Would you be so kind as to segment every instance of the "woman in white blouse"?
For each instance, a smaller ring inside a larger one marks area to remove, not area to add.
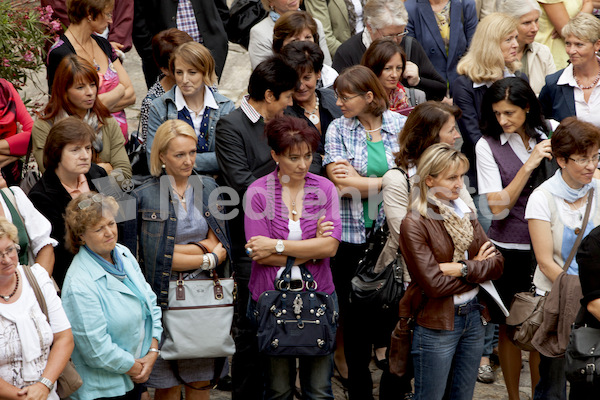
[[[73,339],[69,323],[52,282],[48,275],[39,264],[35,264],[31,269],[45,299],[48,312],[48,319],[41,310],[34,292],[19,260],[18,232],[16,227],[4,218],[0,218],[0,329],[2,333],[0,341],[0,399],[19,398],[30,400],[58,400],[55,383],[69,360],[73,347]]]

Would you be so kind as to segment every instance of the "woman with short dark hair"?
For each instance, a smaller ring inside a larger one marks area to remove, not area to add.
[[[245,199],[245,215],[246,251],[252,259],[252,269],[249,286],[250,295],[249,316],[256,307],[259,297],[264,291],[276,289],[273,283],[282,272],[288,257],[296,257],[291,273],[293,281],[302,280],[299,265],[303,264],[312,276],[320,291],[337,298],[328,259],[335,255],[341,238],[342,226],[338,212],[339,206],[337,192],[334,185],[326,178],[308,172],[319,141],[318,133],[303,120],[289,116],[283,116],[271,120],[264,128],[271,149],[271,154],[278,166],[275,171],[257,180],[249,186]],[[301,389],[306,398],[317,399],[334,399],[330,381],[333,371],[332,355],[299,357],[267,357],[267,382],[266,399],[287,399],[293,397],[296,377],[296,360],[299,360]],[[273,210],[274,218],[264,218],[265,210]]]

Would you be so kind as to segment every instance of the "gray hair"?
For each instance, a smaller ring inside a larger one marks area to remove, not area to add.
[[[390,26],[407,25],[408,21],[408,14],[402,0],[369,0],[365,5],[363,9],[365,24],[369,25],[372,29],[383,29]]]
[[[581,13],[570,20],[563,28],[561,33],[565,39],[569,36],[574,36],[583,41],[587,41],[593,44],[600,40],[600,20],[594,16],[588,13]]]
[[[523,15],[527,14],[532,11],[538,11],[541,17],[542,10],[536,0],[498,0],[497,5],[497,11],[507,14],[519,20]]]

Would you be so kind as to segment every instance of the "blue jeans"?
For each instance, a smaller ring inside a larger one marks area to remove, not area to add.
[[[331,382],[333,374],[333,355],[331,355],[316,357],[298,357],[300,382],[302,390],[303,398],[312,400],[323,399],[334,400]],[[265,400],[292,400],[295,385],[296,375],[296,357],[267,357],[267,386]]]
[[[485,327],[485,337],[484,342],[483,357],[490,357],[493,353],[493,349],[498,346],[498,331],[499,329],[497,324],[488,323]]]
[[[566,387],[565,358],[551,358],[540,354],[540,363],[539,367],[540,379],[535,388],[533,399],[536,400],[567,400]]]
[[[484,328],[479,310],[474,310],[465,315],[454,315],[454,331],[434,330],[417,325],[414,331],[412,349],[412,354],[414,366],[414,374],[415,400],[441,400],[443,397],[450,400],[472,400],[480,360],[484,343]]]

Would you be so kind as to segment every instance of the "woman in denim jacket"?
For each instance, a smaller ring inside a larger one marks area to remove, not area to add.
[[[139,259],[147,279],[158,298],[158,305],[164,309],[168,304],[168,288],[170,280],[176,280],[179,272],[184,272],[184,280],[190,278],[199,279],[208,278],[208,272],[227,261],[230,248],[224,220],[219,219],[221,209],[216,203],[216,182],[211,178],[193,174],[197,138],[192,128],[185,121],[171,120],[158,127],[153,145],[150,170],[154,177],[132,193],[137,202],[137,217],[140,254]],[[176,361],[178,372],[176,376],[170,363],[159,357],[146,386],[156,388],[156,400],[179,400],[181,380],[197,388],[206,386],[214,377],[216,360],[207,358]],[[186,385],[186,398],[209,399],[209,390],[190,390]],[[229,367],[226,361],[218,375],[225,376]]]
[[[186,122],[194,129],[197,136],[197,151],[194,168],[200,174],[217,174],[219,170],[215,153],[215,128],[219,119],[234,110],[235,106],[232,101],[210,88],[216,81],[215,62],[208,49],[197,42],[188,42],[180,46],[173,51],[169,64],[169,69],[176,82],[175,86],[162,96],[152,102],[149,113],[146,149],[150,169],[152,144],[158,127],[167,120],[178,119]]]

